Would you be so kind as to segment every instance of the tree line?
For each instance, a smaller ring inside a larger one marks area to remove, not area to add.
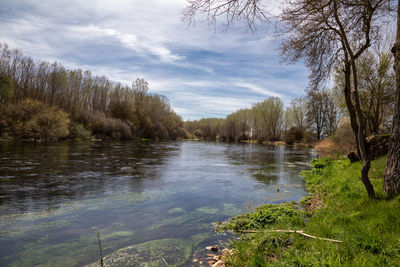
[[[31,57],[25,56],[19,49],[10,49],[7,44],[0,44],[0,111],[2,115],[0,119],[0,137],[6,138],[23,139],[89,138],[93,135],[101,138],[124,139],[138,138],[163,139],[174,139],[187,137],[183,125],[183,120],[171,108],[166,97],[148,92],[148,83],[143,79],[136,79],[131,86],[111,81],[105,76],[95,76],[88,70],[84,71],[80,69],[69,70],[58,62],[50,63],[46,61],[34,61]]]
[[[337,139],[343,139],[352,140],[348,143],[356,143],[355,138],[352,134],[349,116],[346,108],[345,95],[341,89],[344,82],[344,75],[339,67],[334,72],[334,82],[332,88],[318,87],[306,89],[306,96],[294,98],[285,109],[282,99],[275,97],[271,97],[261,102],[254,104],[252,108],[239,110],[229,115],[224,119],[210,118],[185,122],[184,126],[193,137],[208,140],[217,140],[235,142],[251,140],[259,142],[270,141],[284,141],[291,145],[297,142],[309,143],[333,136]],[[394,85],[394,73],[391,67],[393,63],[392,58],[388,52],[378,51],[364,55],[357,64],[359,69],[359,79],[360,105],[365,115],[366,127],[366,135],[388,134],[390,130],[390,123],[393,115],[395,90]]]

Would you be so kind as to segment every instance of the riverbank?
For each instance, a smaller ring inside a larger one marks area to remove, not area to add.
[[[340,265],[355,266],[400,266],[400,197],[388,200],[382,192],[384,171],[386,159],[382,158],[373,161],[370,173],[371,180],[377,190],[378,200],[369,200],[359,177],[361,163],[350,164],[349,160],[321,158],[313,160],[313,170],[301,172],[305,180],[307,190],[310,194],[300,202],[302,209],[298,204],[293,202],[274,205],[264,205],[259,207],[253,212],[239,215],[225,222],[216,224],[215,229],[220,232],[229,231],[240,235],[239,239],[231,241],[230,245],[236,253],[226,257],[227,266],[263,266],[267,265],[286,266],[314,266],[319,265],[336,266]],[[275,230],[296,230],[317,237],[316,239],[305,236],[298,232],[281,232]],[[317,238],[327,238],[340,242],[334,242]]]

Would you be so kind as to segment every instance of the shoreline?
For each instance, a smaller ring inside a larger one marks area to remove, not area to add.
[[[244,213],[217,224],[217,230],[221,232],[229,231],[236,234],[238,239],[230,241],[229,248],[235,252],[231,255],[227,255],[223,266],[250,266],[279,265],[299,266],[325,265],[338,266],[342,265],[363,266],[371,266],[400,265],[400,249],[399,245],[400,227],[394,223],[400,221],[400,196],[393,199],[387,199],[383,192],[378,192],[378,200],[369,199],[358,177],[358,173],[361,166],[359,162],[351,164],[348,159],[334,159],[326,157],[312,160],[313,169],[309,171],[302,171],[301,175],[305,180],[306,189],[308,193],[299,203],[289,202],[278,204],[261,205],[252,212]],[[376,188],[382,188],[383,180],[383,175],[386,158],[383,157],[373,161],[371,171],[371,179]]]

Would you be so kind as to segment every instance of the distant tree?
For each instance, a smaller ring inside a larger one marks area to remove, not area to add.
[[[294,127],[306,128],[307,112],[307,102],[305,97],[297,97],[291,101],[290,106],[286,109],[285,113],[286,125],[287,128]]]
[[[284,112],[283,107],[283,103],[281,99],[277,97],[271,97],[260,103],[256,103],[253,107],[254,112],[260,122],[259,127],[260,127],[259,131],[262,138],[268,140],[279,140],[281,132],[283,123],[283,118]]]
[[[138,79],[130,86],[110,81],[106,76],[95,76],[90,71],[74,70],[68,70],[60,63],[56,62],[51,64],[45,61],[36,62],[31,58],[26,56],[19,50],[12,50],[5,44],[0,44],[0,104],[8,101],[11,97],[14,102],[19,103],[27,99],[35,99],[55,108],[59,108],[66,112],[70,113],[73,123],[71,127],[74,135],[84,137],[88,135],[88,128],[94,134],[106,137],[117,138],[129,138],[133,136],[155,138],[169,138],[174,139],[187,134],[183,129],[183,122],[181,117],[174,113],[165,97],[148,93],[148,83],[143,79]],[[40,118],[40,124],[44,124],[45,118],[43,114]],[[33,123],[32,125],[39,127],[39,124]]]
[[[14,95],[14,91],[15,89],[13,80],[9,77],[3,72],[0,72],[0,103],[4,103],[9,101]]]
[[[338,120],[337,113],[337,109],[335,103],[330,94],[326,89],[319,90],[317,89],[312,89],[307,92],[307,117],[309,125],[312,127],[316,135],[316,139],[319,140],[323,137],[331,135],[334,131],[336,129]]]

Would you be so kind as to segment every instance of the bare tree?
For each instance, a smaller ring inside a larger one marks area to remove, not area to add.
[[[375,197],[374,189],[368,177],[370,166],[370,160],[368,156],[368,148],[366,142],[366,126],[364,116],[361,107],[358,89],[358,80],[356,60],[370,47],[372,41],[379,37],[379,26],[384,23],[384,19],[390,11],[391,0],[323,0],[319,1],[287,0],[281,18],[287,29],[286,41],[282,48],[282,54],[288,59],[294,61],[300,58],[305,58],[307,66],[311,69],[310,79],[311,87],[317,87],[321,81],[329,77],[330,72],[339,61],[343,62],[343,70],[345,74],[346,85],[344,89],[348,109],[350,116],[352,128],[356,136],[359,153],[363,161],[363,166],[361,172],[361,179],[370,197]],[[215,22],[217,17],[222,15],[227,16],[227,22],[232,24],[233,20],[243,19],[253,26],[255,20],[260,19],[260,11],[267,17],[268,13],[259,1],[242,1],[216,0],[212,1],[202,0],[189,0],[189,6],[185,13],[186,18],[194,19],[196,12],[206,14],[208,22]]]
[[[218,17],[224,17],[226,25],[232,25],[236,22],[240,21],[245,23],[249,29],[254,30],[257,22],[264,21],[269,21],[271,15],[267,8],[263,4],[264,0],[187,0],[188,4],[187,8],[183,12],[185,21],[186,19],[191,24],[195,22],[196,14],[199,13],[205,16],[208,24],[215,24]]]

